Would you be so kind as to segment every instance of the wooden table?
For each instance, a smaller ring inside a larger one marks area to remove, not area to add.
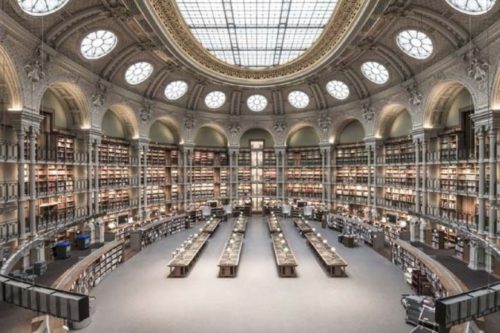
[[[210,233],[201,233],[196,237],[188,247],[186,247],[184,251],[179,253],[172,258],[168,265],[170,269],[170,277],[185,277],[205,246],[210,236]]]
[[[296,268],[298,265],[295,257],[287,241],[283,235],[284,234],[274,233],[271,235],[272,243],[279,274],[282,277],[296,277]]]
[[[312,227],[304,220],[300,218],[297,218],[293,220],[296,227],[301,233],[303,235],[309,232],[312,232]]]
[[[281,230],[279,223],[277,219],[273,217],[269,217],[267,223],[268,221],[268,227],[271,234],[278,232],[280,230]]]
[[[233,229],[234,232],[240,233],[244,235],[246,231],[247,227],[247,219],[245,218],[239,218],[236,222]]]
[[[219,277],[236,277],[240,259],[242,249],[244,234],[235,232],[231,234],[229,241],[227,241],[223,251],[219,259],[218,268],[219,266]]]
[[[202,231],[203,233],[207,233],[211,235],[215,232],[219,225],[222,219],[216,218],[207,223],[203,226]]]
[[[327,270],[330,276],[336,277],[341,276],[346,276],[345,269],[348,265],[346,261],[331,248],[328,243],[324,243],[322,238],[317,236],[317,234],[311,232],[311,233],[304,234],[309,244],[316,254],[320,259]]]

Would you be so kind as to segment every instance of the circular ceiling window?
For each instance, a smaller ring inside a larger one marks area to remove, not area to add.
[[[489,11],[495,4],[496,0],[447,0],[448,4],[455,9],[465,14],[472,15],[480,15],[485,13]]]
[[[389,78],[389,73],[386,67],[378,62],[370,61],[365,63],[361,66],[361,70],[364,76],[371,81],[377,84],[383,84],[387,82]]]
[[[412,30],[405,30],[401,32],[397,35],[396,40],[397,44],[402,51],[408,55],[414,58],[421,60],[427,59],[432,55],[433,51],[433,45],[432,41],[426,33],[416,30],[410,29]]]
[[[21,9],[28,14],[34,16],[43,16],[51,14],[59,10],[67,4],[70,0],[17,0],[18,3]]]
[[[126,81],[131,85],[136,85],[141,83],[148,79],[153,72],[153,67],[150,63],[146,62],[137,62],[129,67],[126,71],[125,76]]]
[[[179,99],[187,93],[188,89],[188,84],[184,81],[173,81],[167,85],[164,92],[165,96],[168,100],[177,100]]]
[[[333,97],[339,100],[344,100],[348,98],[350,94],[350,92],[349,88],[344,82],[340,81],[333,80],[333,81],[328,82],[326,86],[327,92]]]
[[[309,96],[305,93],[301,91],[292,91],[288,96],[288,100],[290,104],[294,107],[298,109],[302,109],[307,107],[309,105],[310,101]]]
[[[213,91],[206,95],[205,99],[205,103],[208,108],[215,109],[219,108],[224,104],[226,100],[226,96],[223,92],[219,91]]]
[[[250,96],[247,100],[247,105],[250,110],[254,112],[260,112],[264,110],[268,104],[267,98],[262,95],[258,94]]]
[[[81,43],[81,52],[83,56],[87,59],[98,59],[105,56],[111,52],[115,48],[117,44],[117,39],[116,35],[112,32],[108,30],[99,30],[92,32],[85,36]]]

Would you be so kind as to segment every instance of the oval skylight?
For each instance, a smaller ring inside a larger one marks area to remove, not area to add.
[[[28,14],[34,16],[43,16],[51,14],[59,10],[67,4],[70,0],[17,0],[18,3],[21,9]]]
[[[85,36],[81,43],[81,52],[84,57],[88,59],[98,59],[105,56],[111,52],[115,48],[117,44],[117,39],[116,35],[112,32],[108,30],[99,30],[92,32]]]
[[[296,0],[292,1],[272,0],[254,0],[250,1],[234,0],[221,1],[193,0],[175,0],[185,21],[190,28],[193,34],[208,51],[219,59],[232,65],[258,69],[285,64],[295,59],[305,52],[318,38],[329,21],[337,5],[338,0]]]
[[[329,94],[333,97],[339,100],[343,100],[349,97],[350,92],[349,87],[343,82],[334,80],[327,83],[326,88]]]
[[[377,84],[383,84],[387,82],[389,78],[389,73],[385,66],[377,62],[371,61],[367,62],[366,62],[361,66],[361,70],[364,76],[371,81]]]
[[[125,74],[125,78],[127,82],[131,85],[136,85],[141,83],[145,81],[153,72],[153,67],[150,63],[146,62],[137,62],[128,68]]]
[[[432,54],[433,50],[433,44],[431,39],[423,32],[412,29],[408,29],[410,30],[405,30],[399,33],[396,38],[397,43],[400,49],[408,55],[414,58],[422,60],[429,58]]]
[[[205,98],[205,103],[208,108],[215,109],[219,108],[224,104],[226,100],[226,96],[223,92],[219,91],[211,91]]]
[[[247,105],[250,110],[254,112],[259,112],[263,111],[266,107],[268,103],[267,99],[266,97],[262,95],[257,94],[250,96],[247,100]]]
[[[185,95],[188,90],[188,85],[186,82],[182,81],[173,81],[167,85],[164,92],[165,96],[168,100],[175,100],[179,99],[183,96]]]
[[[298,109],[302,109],[307,107],[308,106],[310,101],[309,96],[305,93],[301,91],[292,91],[288,96],[288,100],[290,104],[294,107]]]
[[[465,14],[472,15],[480,15],[485,13],[489,11],[495,4],[496,0],[446,0],[449,5],[455,9]]]

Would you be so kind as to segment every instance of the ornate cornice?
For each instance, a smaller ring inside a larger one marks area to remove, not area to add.
[[[161,31],[168,48],[175,52],[182,58],[214,79],[234,84],[254,86],[259,85],[273,85],[281,83],[289,83],[298,77],[303,77],[329,60],[341,47],[351,34],[361,17],[367,12],[369,8],[373,8],[373,2],[361,0],[340,0],[335,11],[320,37],[302,56],[284,65],[258,70],[245,68],[228,64],[218,59],[203,48],[191,32],[173,0],[149,0],[144,2],[142,9],[148,12],[151,23],[158,25],[156,31]]]

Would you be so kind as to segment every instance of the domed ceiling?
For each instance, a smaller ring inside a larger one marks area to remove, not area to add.
[[[141,7],[153,28],[158,32],[168,50],[177,55],[187,65],[214,79],[235,85],[262,86],[289,83],[317,69],[341,50],[363,15],[370,7],[370,1],[356,0],[222,0],[175,0],[170,1],[158,0],[148,0],[143,3]]]
[[[8,25],[30,32],[41,47],[53,56],[44,66],[53,66],[56,60],[71,63],[68,68],[79,68],[80,72],[92,73],[99,80],[134,98],[162,103],[167,109],[182,112],[188,110],[223,116],[306,114],[316,111],[339,109],[367,100],[393,88],[406,89],[412,84],[419,84],[418,74],[451,57],[462,57],[468,43],[498,21],[500,1],[490,0],[176,0],[3,0],[0,7],[0,12]]]

